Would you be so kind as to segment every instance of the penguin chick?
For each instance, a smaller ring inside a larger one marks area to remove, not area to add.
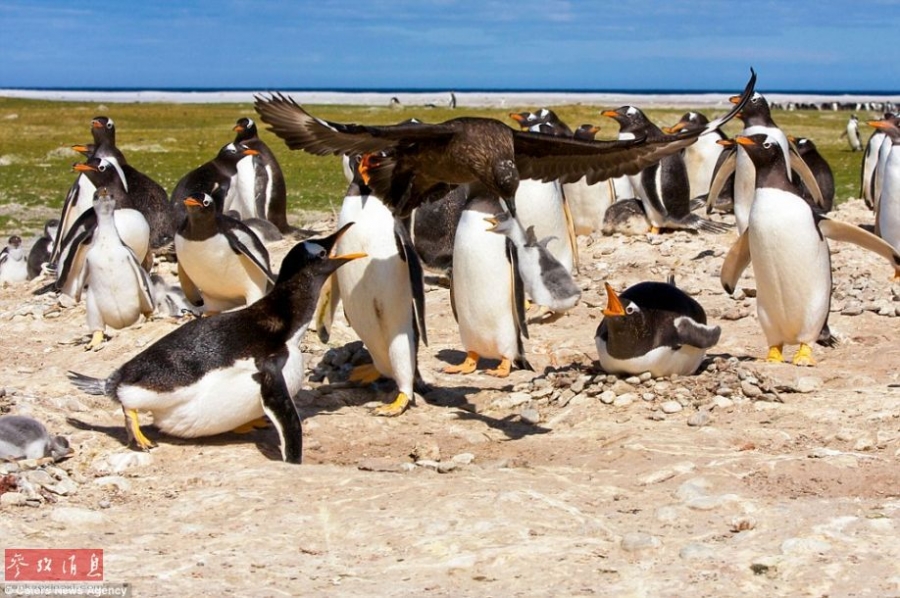
[[[630,287],[619,295],[606,282],[607,306],[603,311],[604,317],[597,329],[595,339],[601,366],[606,372],[614,374],[638,374],[649,372],[655,377],[693,374],[704,360],[707,350],[718,342],[721,332],[720,326],[708,326],[705,312],[698,302],[679,289],[671,279],[668,283],[642,282]]]
[[[207,313],[223,311],[254,302],[267,293],[275,277],[271,272],[268,252],[254,232],[240,221],[216,212],[215,200],[207,193],[192,194],[183,200],[188,215],[175,237],[175,246],[178,259],[178,277],[186,297],[196,306],[202,301]]]
[[[580,299],[581,291],[570,273],[553,255],[547,248],[547,244],[552,241],[554,237],[548,237],[540,241],[536,239],[532,226],[525,231],[517,219],[507,212],[501,212],[484,220],[492,225],[491,231],[506,236],[516,246],[518,270],[522,278],[526,294],[536,304],[541,307],[541,313],[538,318],[548,311],[557,314],[563,313],[574,307]]]
[[[116,200],[105,188],[100,188],[95,194],[93,205],[97,223],[85,260],[74,285],[74,299],[78,301],[84,291],[88,328],[93,337],[85,349],[94,350],[99,348],[103,340],[105,325],[119,330],[134,324],[142,314],[148,318],[155,309],[149,277],[132,250],[124,244],[117,231],[114,216]]]
[[[27,257],[24,247],[22,245],[22,240],[18,235],[14,235],[9,238],[7,246],[0,250],[0,284],[5,283],[14,283],[28,280]]]
[[[302,432],[300,419],[292,400],[303,384],[305,368],[300,345],[314,312],[317,297],[326,278],[340,266],[363,255],[329,256],[334,243],[347,229],[349,224],[328,237],[308,240],[295,245],[284,258],[278,278],[271,292],[246,308],[188,322],[157,341],[117,369],[107,379],[99,379],[72,372],[67,374],[75,386],[90,394],[109,396],[121,403],[130,442],[146,451],[154,444],[142,434],[138,422],[138,409],[151,412],[156,426],[164,433],[181,438],[193,438],[214,435],[233,430],[266,415],[272,421],[279,436],[282,460],[299,464],[302,453]]]
[[[45,426],[39,421],[30,417],[17,415],[8,415],[0,417],[0,459],[37,459],[51,457],[55,461],[61,461],[72,453],[68,440],[62,436],[50,436]]]
[[[36,239],[29,252],[27,262],[28,280],[32,280],[38,276],[44,271],[45,265],[49,263],[51,254],[56,240],[59,227],[59,220],[55,219],[50,219],[45,224],[42,235]]]

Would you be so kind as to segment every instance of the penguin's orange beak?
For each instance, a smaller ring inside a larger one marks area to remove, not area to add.
[[[183,200],[183,202],[185,206],[194,207],[202,206],[202,203],[194,198],[190,196]]]
[[[748,137],[739,135],[734,138],[735,142],[741,145],[748,146],[753,146],[757,144],[754,141]]]
[[[346,260],[348,261],[368,257],[368,254],[364,252],[359,252],[355,253],[351,253],[339,255],[331,256],[330,255],[329,259],[336,260]]]
[[[735,145],[735,141],[730,139],[720,139],[715,142],[718,144],[725,147],[732,147]]]
[[[92,120],[91,124],[92,126],[92,128],[103,128],[103,125],[97,120]]]
[[[247,156],[258,155],[260,151],[248,148],[243,151],[243,155]]]
[[[684,122],[679,122],[674,125],[670,127],[665,127],[661,130],[667,134],[674,134],[682,130],[685,126]]]
[[[618,115],[617,111],[611,110],[601,111],[601,115],[604,116],[612,118],[616,118]]]
[[[71,148],[75,151],[80,153],[84,153],[88,151],[88,146],[81,144],[75,144],[77,145],[72,145]]]
[[[244,131],[244,127],[240,125],[236,125],[233,127],[233,131],[238,132],[242,132]]]
[[[509,117],[515,121],[523,128],[527,128],[525,122],[526,124],[526,117],[525,113],[509,113]]]
[[[883,120],[879,120],[875,121],[867,121],[867,124],[872,127],[878,129],[885,129],[890,128],[891,124],[889,121]]]
[[[600,131],[600,127],[596,125],[592,125],[588,128],[584,130],[591,135],[595,135],[599,133]]]
[[[625,315],[625,310],[619,298],[612,287],[607,283],[604,282],[607,294],[607,306],[603,311],[603,315],[613,317]]]
[[[73,170],[79,172],[83,172],[95,171],[99,170],[95,167],[86,163],[77,163],[73,165]]]

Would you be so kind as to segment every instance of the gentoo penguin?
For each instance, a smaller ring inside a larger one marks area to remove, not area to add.
[[[67,439],[62,436],[50,436],[45,426],[39,421],[30,417],[18,415],[5,415],[0,418],[0,460],[35,459],[50,457],[55,461],[59,461],[70,455],[72,451]]]
[[[728,137],[719,128],[698,138],[697,142],[687,147],[683,151],[684,161],[688,176],[690,192],[690,198],[705,197],[709,192],[714,170],[723,148],[717,141]],[[691,131],[704,128],[708,125],[709,120],[704,114],[694,111],[690,111],[685,113],[677,123],[662,130],[668,134],[676,134],[683,131]]]
[[[554,237],[559,241],[554,243],[551,251],[556,259],[570,272],[577,269],[578,263],[577,243],[571,214],[559,180],[545,181],[530,179],[522,179],[515,195],[516,217],[521,225],[525,228],[533,227],[538,238]],[[544,108],[535,113],[510,113],[510,117],[517,122],[522,129],[540,134],[542,122],[553,123],[553,135],[564,135],[573,136],[571,130],[548,109]]]
[[[900,128],[896,119],[884,119],[879,121],[870,121],[870,125],[885,133],[886,137],[882,144],[882,148],[888,147],[887,157],[883,164],[881,191],[880,195],[876,198],[875,233],[891,245],[895,250],[900,251]]]
[[[132,250],[124,244],[117,231],[114,215],[117,200],[102,186],[95,194],[93,208],[98,221],[84,259],[84,264],[74,284],[74,300],[79,301],[84,292],[88,329],[93,334],[86,350],[97,350],[102,343],[106,325],[119,330],[137,322],[141,315],[149,317],[155,309],[149,276]]]
[[[642,202],[635,198],[618,199],[608,207],[604,214],[604,220],[601,230],[604,235],[608,236],[618,233],[630,236],[636,236],[645,235],[647,231],[647,216]]]
[[[705,311],[699,303],[675,286],[671,277],[667,283],[649,281],[635,284],[618,295],[609,283],[605,283],[607,295],[607,307],[603,310],[604,318],[597,328],[595,339],[601,366],[606,372],[614,374],[638,374],[649,371],[654,377],[694,374],[705,357],[706,351],[718,342],[721,332],[720,326],[708,326]]]
[[[893,114],[886,114],[883,119],[884,123],[880,121],[871,121],[867,124],[886,134],[879,145],[876,163],[873,170],[871,184],[872,192],[873,208],[877,215],[879,209],[879,204],[882,194],[882,190],[886,166],[894,145],[894,141],[888,133],[890,127],[885,123],[893,123],[900,126],[900,116]]]
[[[841,137],[846,137],[852,151],[854,152],[862,150],[861,140],[858,126],[859,124],[859,120],[856,114],[852,114],[847,123],[845,131],[841,135]]]
[[[354,175],[346,194],[338,219],[338,226],[355,223],[336,243],[335,250],[338,254],[361,253],[368,255],[339,269],[335,275],[346,318],[366,347],[373,360],[373,364],[356,367],[351,375],[351,380],[366,383],[373,382],[382,376],[394,379],[399,391],[393,402],[376,408],[375,415],[394,416],[402,414],[414,399],[414,385],[418,379],[417,354],[420,339],[427,344],[424,316],[425,304],[422,268],[408,235],[402,225],[364,183],[358,171],[359,156],[349,158],[351,171]]]
[[[275,156],[267,145],[259,138],[256,124],[251,118],[239,118],[233,129],[236,133],[234,144],[243,146],[259,152],[240,159],[237,164],[237,204],[233,206],[225,206],[225,210],[236,209],[241,215],[241,219],[258,218],[267,220],[276,226],[281,233],[287,233],[291,230],[287,222],[286,213],[286,187],[283,173]]]
[[[769,135],[776,140],[783,153],[785,162],[789,168],[789,181],[791,170],[799,175],[810,191],[816,204],[820,206],[824,203],[813,174],[800,158],[792,159],[790,145],[786,135],[777,125],[772,118],[769,105],[764,96],[755,92],[750,99],[739,112],[738,116],[746,126],[740,134],[746,136],[757,134]],[[750,210],[755,194],[755,173],[753,164],[743,146],[738,145],[730,161],[720,166],[712,186],[716,189],[718,177],[727,178],[734,172],[734,187],[733,198],[735,221],[739,234],[746,230]],[[709,207],[718,198],[712,189],[707,199]],[[729,101],[740,102],[740,96],[733,96]],[[728,143],[725,139],[719,143]]]
[[[17,235],[12,235],[8,240],[7,246],[0,250],[0,284],[5,283],[14,283],[26,281],[28,279],[27,258],[26,252],[22,244],[22,239]]]
[[[869,208],[874,210],[873,184],[874,172],[878,163],[880,148],[886,137],[885,133],[881,130],[876,128],[868,140],[865,151],[862,158],[860,195]],[[882,118],[887,119],[894,117],[892,113],[885,113]]]
[[[471,194],[469,202],[460,219],[455,240],[451,284],[451,305],[459,328],[461,341],[468,354],[462,364],[445,367],[445,373],[471,373],[476,369],[479,357],[502,360],[497,368],[484,372],[492,376],[507,377],[513,365],[526,370],[533,370],[525,357],[522,337],[528,338],[524,309],[524,288],[517,264],[515,245],[506,237],[490,231],[491,225],[485,220],[502,210],[500,202],[487,191]]]
[[[788,178],[783,149],[777,137],[764,134],[739,136],[734,139],[743,147],[755,166],[755,197],[752,201],[747,228],[728,252],[722,268],[721,282],[727,292],[732,293],[743,270],[752,262],[756,279],[758,317],[769,347],[766,361],[782,363],[784,344],[800,344],[792,360],[795,365],[810,366],[815,364],[812,354],[812,343],[817,340],[828,316],[832,289],[832,272],[827,238],[852,242],[877,253],[891,262],[896,274],[900,276],[900,255],[881,239],[858,227],[830,219],[813,209],[800,195],[799,189]]]
[[[177,437],[192,438],[213,435],[236,429],[265,415],[271,419],[279,436],[283,461],[297,463],[301,461],[302,438],[301,422],[292,401],[304,378],[304,366],[300,343],[312,318],[317,296],[325,279],[339,267],[360,255],[328,257],[333,246],[346,227],[327,237],[308,240],[295,245],[283,260],[278,279],[271,293],[244,309],[190,321],[174,330],[125,363],[104,380],[69,372],[69,378],[75,386],[90,394],[109,396],[121,403],[130,442],[145,451],[155,445],[139,429],[138,410],[151,411],[156,426],[163,432]]]
[[[55,219],[51,219],[45,222],[42,235],[36,239],[29,252],[27,261],[28,279],[31,280],[35,278],[43,272],[44,265],[49,263],[54,244],[58,236],[59,220]]]
[[[258,155],[257,151],[241,144],[230,143],[221,147],[215,158],[205,163],[183,176],[176,185],[170,197],[170,202],[176,229],[182,225],[187,217],[184,200],[188,197],[197,193],[205,193],[214,198],[217,212],[222,213],[228,210],[225,206],[228,195],[236,192],[232,188],[232,183],[237,174],[237,163],[245,157]]]
[[[178,260],[178,277],[185,295],[193,304],[198,305],[202,300],[206,313],[216,313],[254,302],[267,293],[275,279],[272,273],[267,250],[254,232],[241,222],[217,212],[214,200],[208,193],[196,193],[183,200],[188,216],[175,236],[175,247]]]
[[[551,236],[539,241],[535,236],[533,227],[523,229],[517,218],[512,216],[509,212],[501,212],[485,219],[492,226],[489,230],[505,236],[512,241],[516,248],[518,271],[522,279],[526,294],[540,309],[540,313],[529,321],[537,321],[548,312],[560,315],[574,307],[580,299],[581,290],[573,279],[571,274],[553,255],[547,248],[548,243],[554,240]]]
[[[637,198],[642,202],[650,224],[651,232],[657,233],[662,229],[681,229],[697,231],[724,232],[728,227],[701,218],[690,211],[690,189],[684,157],[679,151],[663,158],[657,163],[649,166],[629,178]],[[633,106],[623,106],[615,110],[604,111],[600,114],[614,119],[620,126],[619,139],[623,141],[638,139],[651,140],[676,137],[680,135],[668,136],[647,118],[641,110]],[[687,135],[699,135],[710,126],[709,122],[705,127],[681,133]]]
[[[478,182],[485,189],[508,204],[515,215],[514,198],[520,179],[533,178],[571,182],[587,175],[590,182],[633,173],[692,143],[696,136],[625,142],[574,140],[515,130],[494,118],[460,117],[436,124],[403,124],[380,126],[333,123],[314,117],[293,100],[280,93],[268,97],[256,96],[255,108],[274,133],[286,141],[288,147],[319,155],[332,155],[365,153],[368,157],[378,152],[378,157],[371,161],[372,170],[369,184],[375,194],[401,218],[405,217],[428,196],[435,192],[443,193],[453,186]],[[753,70],[743,95],[749,98],[756,80]],[[726,122],[738,112],[734,109],[720,121]]]
[[[150,274],[151,289],[156,307],[156,313],[162,316],[178,318],[186,315],[201,316],[202,313],[192,306],[185,296],[183,290],[177,285],[170,285],[160,276],[156,274]]]
[[[831,211],[834,202],[835,188],[834,176],[831,168],[826,160],[820,153],[812,140],[804,137],[796,138],[789,135],[789,140],[796,149],[797,153],[812,173],[815,179],[822,197],[823,203],[818,206],[822,211],[827,212]],[[812,193],[801,179],[798,183],[802,196],[812,205],[815,200]]]

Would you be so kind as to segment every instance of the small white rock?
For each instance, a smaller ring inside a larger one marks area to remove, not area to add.
[[[660,409],[667,414],[672,414],[680,412],[684,408],[678,401],[670,400],[664,402],[660,405]]]

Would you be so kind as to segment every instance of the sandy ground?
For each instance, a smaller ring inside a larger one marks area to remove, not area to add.
[[[63,307],[55,296],[32,297],[41,281],[0,289],[2,412],[33,414],[70,439],[76,453],[51,473],[71,479],[64,495],[43,490],[33,506],[0,506],[4,548],[99,547],[105,551],[105,580],[131,583],[136,596],[755,596],[900,596],[900,467],[900,402],[898,288],[886,263],[854,246],[833,243],[836,291],[830,325],[842,340],[835,348],[817,348],[818,368],[760,363],[766,347],[751,297],[736,299],[721,291],[717,274],[733,234],[580,238],[582,301],[571,314],[552,324],[533,325],[525,350],[538,373],[517,371],[503,381],[479,373],[464,377],[442,374],[442,367],[463,357],[445,288],[428,285],[427,320],[430,345],[420,349],[421,370],[435,390],[396,420],[374,417],[370,409],[389,398],[390,385],[359,389],[316,381],[297,399],[304,419],[304,464],[280,463],[273,430],[194,441],[161,436],[144,416],[144,429],[160,445],[147,455],[126,449],[121,412],[111,400],[83,394],[67,383],[67,369],[101,377],[180,324],[164,317],[119,332],[98,352],[85,352],[84,306]],[[604,280],[621,289],[640,280],[662,280],[674,266],[679,284],[699,300],[723,333],[701,375],[660,381],[611,381],[597,367],[593,336],[605,303]],[[312,375],[326,371],[321,360],[346,360],[355,335],[340,321],[327,347],[310,334],[304,343]],[[872,221],[861,201],[851,201],[834,216],[854,224]],[[283,241],[270,246],[276,264],[292,243]],[[302,225],[325,232],[332,223],[304,221]],[[751,272],[739,286],[753,288]]]

